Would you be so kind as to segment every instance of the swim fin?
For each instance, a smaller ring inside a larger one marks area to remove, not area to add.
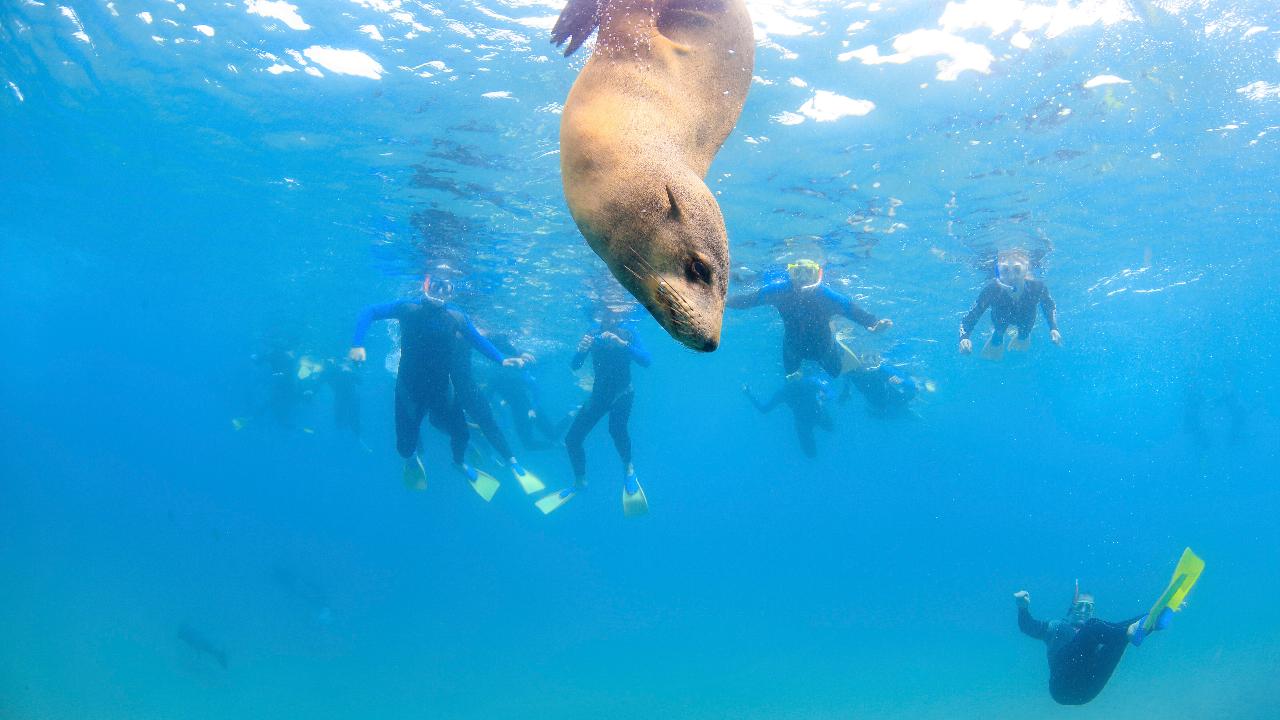
[[[1027,351],[1031,348],[1031,339],[1029,335],[1025,338],[1022,337],[1021,333],[1015,330],[1008,335],[1007,346],[1009,350],[1022,352]]]
[[[491,475],[484,471],[469,465],[464,464],[459,466],[464,475],[468,480],[472,488],[485,502],[490,502],[500,486],[499,481]]]
[[[527,496],[545,490],[545,485],[538,477],[524,468],[516,461],[513,460],[509,462],[509,467],[513,475]]]
[[[994,331],[988,339],[981,352],[982,357],[988,360],[997,361],[1003,359],[1004,350],[1005,336],[997,337]]]
[[[249,422],[248,418],[236,417],[238,418],[232,418],[231,423],[233,428],[237,431],[243,430]]]
[[[548,515],[562,506],[576,495],[576,490],[573,488],[566,488],[556,492],[549,493],[535,502],[535,506],[545,515]]]
[[[850,348],[843,338],[837,338],[836,341],[840,355],[841,366],[840,373],[842,375],[849,372],[858,370],[863,368],[864,364],[860,357]]]
[[[1183,552],[1169,584],[1149,613],[1142,626],[1144,634],[1159,629],[1162,618],[1165,625],[1171,620],[1171,616],[1163,612],[1166,608],[1173,612],[1179,612],[1186,597],[1197,582],[1205,566],[1204,562],[1188,546]]]
[[[420,458],[415,455],[405,460],[403,475],[403,480],[406,487],[412,490],[423,491],[427,488],[427,483],[425,469]]]
[[[630,517],[645,515],[648,511],[647,499],[635,473],[627,474],[622,491],[622,504],[624,515]]]

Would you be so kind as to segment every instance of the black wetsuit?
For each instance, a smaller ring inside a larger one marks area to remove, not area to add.
[[[981,291],[973,307],[963,318],[960,331],[961,339],[969,339],[976,325],[988,308],[991,310],[991,317],[994,328],[993,342],[999,343],[1003,341],[1007,328],[1011,326],[1017,329],[1019,338],[1025,340],[1029,338],[1035,319],[1037,304],[1041,307],[1051,330],[1058,330],[1056,304],[1042,280],[1026,279],[1022,292],[1016,296],[994,278]]]
[[[451,372],[455,396],[468,417],[477,425],[488,442],[500,455],[504,461],[515,456],[503,433],[494,418],[490,404],[480,391],[474,378],[471,357],[472,344],[462,336],[457,336]]]
[[[783,364],[785,373],[790,374],[799,370],[804,359],[817,361],[831,377],[839,376],[843,359],[830,326],[831,317],[841,315],[866,328],[877,325],[878,318],[855,304],[850,298],[824,285],[808,290],[795,289],[788,276],[762,286],[755,292],[730,298],[726,306],[739,309],[755,307],[764,304],[773,305],[778,311],[784,323]]]
[[[497,362],[503,357],[477,330],[461,311],[451,307],[405,300],[366,307],[360,315],[352,343],[352,347],[362,347],[369,325],[376,320],[396,319],[400,324],[401,353],[395,393],[395,420],[398,453],[405,458],[413,456],[419,443],[419,431],[422,420],[428,418],[433,426],[449,435],[453,460],[460,465],[464,460],[469,434],[461,406],[455,399],[451,390],[450,373],[456,348],[455,336],[462,334],[475,347]]]
[[[334,363],[323,373],[322,378],[330,387],[333,393],[333,404],[335,427],[350,431],[357,439],[361,434],[360,400],[358,390],[360,375],[348,366]]]
[[[898,373],[886,362],[874,368],[858,369],[846,373],[847,383],[845,393],[846,397],[850,388],[857,388],[865,398],[873,411],[879,414],[888,415],[903,410],[918,393],[918,385],[915,379]]]
[[[593,358],[594,382],[591,395],[579,409],[565,437],[565,443],[576,478],[584,478],[586,473],[586,460],[583,442],[586,436],[607,413],[610,417],[609,431],[621,460],[628,466],[631,462],[631,441],[629,435],[628,424],[634,398],[630,366],[633,361],[643,367],[650,366],[651,357],[641,344],[637,333],[629,327],[623,326],[609,330],[628,343],[625,348],[601,337],[603,330],[596,331],[593,345],[585,352],[577,353],[570,364],[574,370],[580,369],[589,354]]]
[[[542,410],[539,399],[536,381],[527,368],[498,367],[489,375],[488,388],[510,411],[512,422],[523,445],[528,449],[544,449],[560,437],[556,427]]]
[[[1128,628],[1138,617],[1118,624],[1091,618],[1078,628],[1066,620],[1043,621],[1034,619],[1026,608],[1018,607],[1018,625],[1022,632],[1046,643],[1050,671],[1049,686],[1051,695],[1056,702],[1065,705],[1082,705],[1094,699],[1106,685],[1129,643]]]
[[[814,429],[820,427],[828,432],[834,430],[834,424],[825,404],[830,398],[829,382],[808,375],[795,380],[788,380],[773,396],[769,401],[762,403],[747,389],[745,394],[760,413],[768,413],[782,403],[786,403],[791,410],[798,439],[805,456],[816,457],[817,453]]]

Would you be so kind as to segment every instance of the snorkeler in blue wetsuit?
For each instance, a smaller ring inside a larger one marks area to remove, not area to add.
[[[1051,342],[1060,346],[1062,341],[1057,322],[1056,304],[1044,282],[1030,277],[1030,259],[1025,251],[1015,249],[999,253],[996,262],[996,276],[985,285],[972,308],[961,321],[959,350],[963,355],[972,351],[971,334],[984,313],[990,308],[994,331],[981,353],[989,359],[998,360],[1003,356],[1007,333],[1013,332],[1008,344],[1010,349],[1024,350],[1030,347],[1030,334],[1035,321],[1037,304],[1041,308],[1050,329]]]
[[[829,381],[811,374],[795,373],[788,376],[783,386],[766,402],[760,402],[751,391],[749,386],[744,384],[742,390],[749,401],[760,413],[767,414],[779,405],[785,403],[791,411],[798,440],[805,455],[812,458],[817,456],[814,428],[821,428],[829,432],[834,429],[834,423],[827,409],[832,393]]]
[[[888,318],[880,319],[855,304],[852,299],[822,284],[822,268],[813,260],[803,259],[787,266],[787,276],[770,282],[752,293],[731,297],[727,303],[728,308],[743,309],[769,304],[777,309],[784,323],[783,354],[784,373],[789,375],[799,370],[803,360],[817,361],[832,378],[841,374],[844,353],[836,342],[830,323],[834,316],[844,316],[871,332],[880,332],[893,326]]]
[[[367,355],[363,342],[370,325],[376,320],[397,320],[400,326],[401,352],[395,392],[395,422],[398,452],[405,460],[404,478],[407,486],[420,490],[426,487],[425,469],[417,454],[420,424],[427,417],[433,426],[449,435],[454,463],[481,496],[489,500],[497,489],[497,480],[464,462],[469,434],[462,408],[451,389],[450,372],[457,347],[454,337],[459,334],[493,362],[519,364],[519,358],[505,359],[478,331],[464,313],[446,302],[453,288],[448,279],[427,277],[423,282],[423,298],[416,300],[402,300],[366,307],[359,316],[348,356],[353,362],[365,362]]]
[[[524,358],[526,362],[524,367],[497,366],[487,379],[487,389],[509,410],[512,422],[525,449],[544,449],[560,439],[564,428],[557,428],[543,407],[537,381],[530,368],[536,361],[531,353],[519,351],[506,334],[494,334],[489,337],[494,345],[507,356]]]
[[[628,425],[634,399],[634,390],[631,383],[631,363],[647,368],[651,363],[651,356],[642,343],[633,322],[627,319],[627,307],[610,307],[598,314],[599,327],[583,336],[571,363],[573,370],[579,370],[590,356],[593,362],[594,380],[591,394],[578,410],[564,440],[575,477],[574,487],[544,497],[536,503],[542,511],[549,514],[570,499],[574,492],[586,488],[586,457],[583,443],[587,435],[605,415],[609,415],[609,432],[625,469],[622,499],[624,513],[629,516],[647,513],[647,500],[632,463],[632,448]]]

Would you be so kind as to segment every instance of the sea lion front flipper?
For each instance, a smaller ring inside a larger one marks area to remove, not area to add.
[[[599,25],[599,13],[602,0],[569,0],[553,28],[551,39],[554,45],[558,48],[568,41],[568,45],[564,52],[565,57],[570,56],[587,40]]]

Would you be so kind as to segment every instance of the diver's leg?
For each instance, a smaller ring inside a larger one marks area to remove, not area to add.
[[[461,404],[455,399],[451,400],[442,388],[439,392],[433,393],[430,399],[429,416],[431,425],[449,436],[452,460],[457,465],[465,465],[465,453],[469,438],[469,431]]]
[[[504,461],[515,456],[501,429],[498,425],[487,400],[477,392],[472,392],[467,400],[466,412],[479,427],[483,435],[490,444],[500,455]]]
[[[401,457],[408,459],[414,456],[419,442],[419,430],[424,414],[423,404],[407,389],[397,384],[394,397],[395,424],[397,443],[397,450]]]
[[[632,448],[628,425],[634,398],[634,393],[633,389],[628,389],[615,400],[610,410],[609,431],[619,456],[623,463],[629,470],[632,462]]]
[[[785,375],[790,375],[800,370],[804,354],[803,349],[800,345],[791,338],[784,334],[782,352],[783,358],[783,367]]]
[[[816,443],[814,433],[814,424],[812,420],[797,415],[795,418],[795,427],[800,445],[802,450],[807,457],[812,458],[817,457]]]
[[[608,410],[609,404],[601,401],[593,394],[580,408],[565,436],[564,443],[571,462],[576,481],[580,485],[585,484],[586,466],[586,460],[583,442],[586,436]]]
[[[838,378],[842,373],[844,369],[843,364],[844,352],[835,342],[833,337],[829,346],[822,356],[820,362],[823,368],[831,378]]]
[[[1095,618],[1087,621],[1070,643],[1058,652],[1062,659],[1061,667],[1051,687],[1059,703],[1078,705],[1087,703],[1096,697],[1108,682],[1129,643],[1127,625],[1105,622]]]

